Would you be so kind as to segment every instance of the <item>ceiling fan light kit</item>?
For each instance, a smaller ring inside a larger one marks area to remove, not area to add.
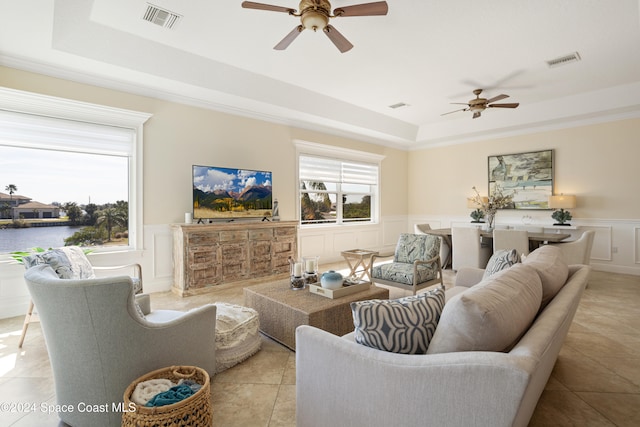
[[[476,98],[471,100],[467,103],[452,103],[457,104],[467,105],[467,107],[442,114],[443,115],[464,111],[473,111],[473,119],[480,117],[483,111],[488,108],[517,108],[520,103],[508,103],[494,104],[498,101],[509,97],[509,95],[501,94],[489,99],[479,97],[482,92],[482,89],[477,89],[473,91]]]
[[[329,23],[330,19],[338,17],[386,15],[388,11],[388,6],[386,1],[382,1],[341,7],[336,9],[331,14],[331,3],[327,0],[301,0],[299,4],[299,13],[294,9],[278,6],[247,1],[242,2],[242,8],[282,12],[300,18],[301,24],[296,27],[273,48],[279,50],[283,50],[287,48],[303,30],[307,29],[315,31],[322,30],[338,49],[343,53],[354,47],[348,40]]]

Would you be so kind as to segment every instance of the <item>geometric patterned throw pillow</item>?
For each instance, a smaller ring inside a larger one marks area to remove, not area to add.
[[[434,290],[414,296],[406,297],[394,300],[373,300],[352,302],[351,306],[355,329],[355,339],[357,343],[380,350],[405,354],[425,354],[437,326],[445,301],[445,294],[443,286]]]
[[[484,279],[498,272],[508,268],[520,262],[520,257],[515,249],[510,250],[506,250],[497,250],[491,257],[488,262],[483,275],[483,279]]]

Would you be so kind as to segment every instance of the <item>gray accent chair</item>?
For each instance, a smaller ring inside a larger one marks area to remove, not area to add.
[[[392,255],[372,256],[370,276],[373,282],[412,291],[414,296],[418,290],[438,284],[443,285],[442,268],[439,254],[441,237],[427,234],[410,234],[404,233],[400,235],[394,254],[392,262],[374,265],[375,259],[388,257]]]
[[[56,264],[59,259],[59,253],[62,252],[69,263],[68,267],[65,272],[68,278],[95,278],[95,271],[102,271],[117,272],[113,274],[123,274],[128,271],[133,271],[132,279],[135,294],[139,294],[143,293],[142,270],[141,265],[137,263],[117,266],[93,266],[89,261],[83,249],[77,246],[69,246],[41,252],[35,252],[28,256],[24,256],[21,261],[27,269],[35,265],[42,264],[47,264],[59,267],[61,266]],[[23,327],[18,347],[22,348],[29,325],[40,321],[34,302],[30,300],[27,312],[23,323]],[[50,254],[58,252],[57,256]],[[63,274],[59,270],[57,274]]]
[[[134,296],[132,280],[128,276],[88,279],[60,279],[50,265],[37,265],[25,271],[25,281],[38,310],[53,372],[57,404],[72,407],[74,412],[59,412],[59,419],[72,426],[121,426],[122,414],[116,410],[123,400],[124,391],[130,383],[150,371],[174,365],[198,366],[213,376],[216,372],[215,347],[216,306],[211,304],[192,310],[173,320],[161,323],[152,323],[141,315],[150,313],[148,295]],[[83,405],[106,405],[106,412],[81,412]]]

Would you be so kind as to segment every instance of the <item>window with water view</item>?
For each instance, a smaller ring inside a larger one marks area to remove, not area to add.
[[[5,146],[0,145],[0,252],[25,250],[34,247],[58,247],[66,245],[96,246],[113,245],[128,245],[128,157]]]
[[[29,250],[33,248],[52,248],[70,245],[90,247],[111,246],[129,246],[129,233],[136,233],[129,212],[133,211],[130,205],[131,177],[135,175],[136,131],[131,128],[94,123],[83,120],[67,119],[39,114],[31,114],[0,109],[0,253]],[[8,93],[8,102],[26,97],[35,109],[46,104],[48,112],[55,114],[58,103],[66,106],[69,113],[80,111],[87,117],[91,109],[85,105],[71,107],[67,101],[53,102],[48,98],[41,102],[28,95]],[[100,107],[99,113],[106,111]]]

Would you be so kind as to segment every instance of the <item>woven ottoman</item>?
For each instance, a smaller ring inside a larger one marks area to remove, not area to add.
[[[259,328],[259,322],[258,313],[254,310],[247,307],[225,303],[214,303],[217,307],[216,324],[216,334],[215,338],[216,346],[216,372],[219,373],[245,360],[260,350],[261,342],[261,338],[258,332]]]

